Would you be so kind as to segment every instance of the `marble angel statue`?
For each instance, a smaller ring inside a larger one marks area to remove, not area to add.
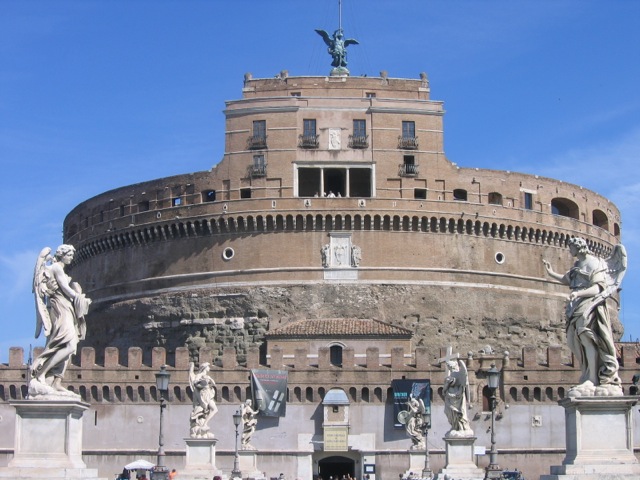
[[[426,411],[425,405],[423,399],[410,394],[407,403],[407,410],[401,411],[398,415],[398,421],[405,426],[406,433],[411,439],[413,443],[411,450],[425,450],[424,431],[427,426]]]
[[[543,260],[546,271],[553,278],[568,286],[571,290],[566,308],[566,332],[568,345],[580,364],[582,373],[579,384],[571,388],[568,393],[569,397],[622,395],[621,381],[618,375],[619,367],[606,299],[611,298],[617,301],[614,296],[620,289],[620,285],[627,268],[627,256],[625,248],[621,245],[615,246],[610,257],[604,259],[594,256],[584,239],[575,237],[568,241],[569,250],[576,259],[573,266],[565,273],[561,274],[554,271],[547,260]]]
[[[448,373],[444,383],[443,390],[445,406],[444,409],[451,428],[446,434],[446,436],[455,437],[464,437],[473,436],[473,431],[470,426],[467,414],[467,408],[470,401],[470,392],[467,369],[465,363],[459,359],[451,359],[446,362]]]
[[[257,416],[259,411],[252,408],[252,399],[247,399],[244,404],[241,405],[242,423],[243,427],[242,438],[242,450],[250,450],[255,448],[251,444],[251,439],[256,429],[258,420]]]
[[[193,393],[193,408],[190,417],[190,436],[193,438],[213,438],[214,435],[211,433],[208,424],[212,417],[217,413],[218,409],[215,400],[216,389],[214,380],[208,375],[210,368],[209,363],[203,362],[196,373],[193,362],[191,362],[189,372],[189,383]]]
[[[36,326],[35,337],[38,338],[42,332],[46,338],[45,348],[33,364],[31,372],[32,379],[29,384],[29,394],[31,398],[42,396],[65,396],[78,397],[75,393],[69,391],[62,386],[62,380],[71,357],[75,353],[79,341],[84,339],[86,331],[85,317],[92,301],[84,295],[80,286],[67,275],[65,268],[74,258],[75,250],[73,246],[64,244],[59,246],[52,257],[50,248],[44,248],[39,254],[34,271],[33,285],[36,307]]]

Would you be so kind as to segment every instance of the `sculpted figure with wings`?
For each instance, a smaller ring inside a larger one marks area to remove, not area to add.
[[[328,53],[333,57],[332,65],[336,71],[344,71],[347,75],[349,70],[346,70],[347,63],[346,59],[347,53],[346,48],[350,45],[355,45],[359,44],[357,40],[353,39],[344,39],[343,30],[339,29],[334,32],[331,38],[326,31],[317,29],[315,31],[321,36],[328,47]]]
[[[208,423],[218,410],[215,400],[216,389],[214,380],[208,375],[210,368],[210,364],[206,362],[201,364],[197,372],[195,370],[194,363],[190,363],[189,376],[189,381],[193,394],[193,407],[190,419],[190,434],[192,438],[213,438],[214,436],[210,431]]]
[[[610,257],[603,259],[593,255],[584,239],[575,237],[568,241],[570,252],[576,259],[572,268],[564,274],[557,273],[551,267],[548,261],[543,260],[546,271],[553,278],[568,286],[571,290],[566,309],[566,330],[568,346],[579,361],[582,373],[580,384],[570,389],[568,393],[569,397],[623,395],[618,374],[619,367],[606,300],[612,298],[617,301],[613,295],[618,292],[627,267],[627,257],[625,248],[621,245],[615,246]]]
[[[459,359],[453,359],[446,362],[448,373],[444,383],[443,389],[445,405],[445,413],[452,429],[445,435],[464,437],[473,435],[467,415],[467,407],[470,400],[470,393],[467,368],[464,362]]]
[[[84,295],[79,285],[72,281],[63,269],[72,262],[75,252],[74,246],[68,245],[60,245],[52,257],[50,248],[43,249],[40,253],[34,270],[33,289],[36,305],[36,339],[43,332],[47,339],[45,349],[35,361],[32,370],[32,379],[29,386],[29,393],[31,397],[46,395],[55,395],[76,396],[60,385],[71,356],[76,350],[79,340],[85,339],[86,325],[84,318],[88,311],[91,300]]]

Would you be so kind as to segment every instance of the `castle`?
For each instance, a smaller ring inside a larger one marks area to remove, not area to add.
[[[519,173],[459,167],[444,155],[443,103],[430,98],[429,78],[407,79],[337,75],[322,77],[290,76],[285,70],[274,78],[258,79],[245,75],[241,99],[226,102],[225,157],[211,170],[158,179],[102,193],[76,206],[64,221],[64,240],[78,249],[71,273],[93,300],[88,336],[65,382],[91,404],[92,414],[85,415],[83,450],[88,463],[109,476],[130,459],[143,455],[154,458],[157,435],[157,398],[153,373],[165,363],[172,374],[168,413],[168,464],[181,468],[191,400],[187,377],[188,362],[212,362],[220,409],[211,424],[218,442],[218,467],[230,472],[233,459],[233,410],[251,395],[250,371],[261,368],[288,370],[287,417],[261,418],[255,437],[259,468],[271,474],[284,471],[290,479],[346,470],[357,477],[391,478],[417,464],[405,431],[394,428],[391,381],[429,378],[433,387],[433,424],[429,443],[435,469],[444,462],[442,436],[446,429],[442,403],[443,368],[436,362],[448,344],[464,356],[473,390],[471,419],[480,444],[488,445],[486,372],[493,363],[502,371],[497,439],[504,465],[515,465],[534,476],[563,457],[562,409],[555,404],[579,373],[563,343],[565,288],[545,276],[541,258],[569,266],[568,238],[583,236],[594,253],[605,257],[620,240],[620,213],[614,204],[596,193],[558,180]],[[13,349],[8,366],[0,366],[0,422],[12,433],[11,400],[24,398],[27,373],[22,349]],[[323,401],[332,389],[344,391],[348,447],[342,451],[325,450],[323,427],[333,406]],[[634,344],[619,345],[625,393],[640,357]],[[5,459],[11,456],[11,433],[0,440],[0,452]],[[611,311],[616,333],[622,333],[615,310]]]

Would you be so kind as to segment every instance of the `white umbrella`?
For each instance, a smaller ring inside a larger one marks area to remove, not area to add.
[[[152,463],[142,459],[139,459],[135,461],[126,465],[124,468],[128,470],[148,470],[152,469],[155,465]]]

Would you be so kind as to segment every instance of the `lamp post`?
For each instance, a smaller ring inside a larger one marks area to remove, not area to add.
[[[235,447],[234,464],[231,477],[234,478],[242,478],[242,474],[239,468],[239,463],[238,442],[239,432],[238,428],[241,423],[242,417],[240,410],[237,410],[233,415],[233,420],[235,427]]]
[[[428,442],[428,433],[431,426],[431,414],[425,414],[424,417],[423,429],[425,446],[425,464],[424,468],[422,472],[422,478],[431,480],[433,477],[433,473],[430,467],[430,460]]]
[[[493,479],[500,478],[501,474],[501,469],[497,462],[497,452],[495,438],[495,422],[496,398],[496,392],[499,386],[501,372],[497,369],[495,364],[492,364],[490,369],[487,371],[488,387],[490,390],[491,395],[490,399],[491,405],[491,447],[489,455],[489,464],[486,469],[485,479]]]
[[[155,373],[157,390],[159,391],[160,398],[159,441],[158,439],[159,445],[157,457],[157,463],[152,472],[152,480],[168,480],[168,469],[164,464],[165,460],[164,443],[164,410],[166,406],[165,398],[169,388],[170,373],[166,369],[166,365],[162,365],[160,371]]]

